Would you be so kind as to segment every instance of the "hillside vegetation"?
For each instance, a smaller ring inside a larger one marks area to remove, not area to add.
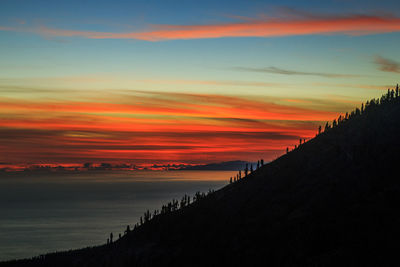
[[[261,165],[255,170],[217,191],[206,194],[197,194],[193,202],[186,196],[180,201],[173,201],[154,213],[147,213],[139,224],[116,241],[102,246],[66,252],[49,254],[31,259],[4,263],[0,266],[258,266],[397,266],[400,262],[397,256],[400,236],[400,156],[400,100],[398,87],[380,98],[369,101],[360,108],[325,125],[316,137],[301,144],[291,151],[270,163]]]

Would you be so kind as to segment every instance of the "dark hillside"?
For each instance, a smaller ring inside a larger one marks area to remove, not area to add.
[[[261,167],[242,179],[206,196],[197,195],[198,200],[179,209],[158,214],[114,243],[104,246],[48,255],[29,260],[4,263],[0,266],[256,266],[264,265],[277,266],[395,266],[400,264],[398,256],[400,233],[400,156],[400,99],[397,92],[390,92],[378,100],[373,100],[351,114],[340,118],[327,127],[325,131],[274,161]]]

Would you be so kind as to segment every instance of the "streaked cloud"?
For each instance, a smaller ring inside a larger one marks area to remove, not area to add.
[[[247,86],[256,87],[281,87],[284,85],[280,83],[278,83],[258,82],[246,81],[238,81],[232,80],[230,81],[222,80],[171,80],[138,80],[138,82],[150,83],[154,84],[158,83],[159,84],[166,84],[187,85],[185,84],[194,85],[206,85],[227,86],[240,86],[249,87]]]
[[[385,33],[396,32],[400,31],[400,18],[393,16],[365,15],[328,16],[317,15],[305,17],[291,16],[287,18],[276,18],[264,17],[254,20],[246,20],[238,22],[201,25],[153,25],[148,28],[141,31],[127,32],[113,32],[87,31],[67,29],[61,29],[44,26],[38,28],[14,27],[0,27],[1,31],[22,31],[34,33],[49,37],[79,37],[93,39],[132,39],[150,41],[177,40],[182,39],[199,39],[233,37],[275,37],[305,35],[323,35],[342,34],[355,36],[362,35]]]
[[[312,109],[283,101],[235,96],[162,92],[135,91],[131,94],[113,95],[106,100],[100,101],[94,98],[84,98],[80,101],[41,99],[31,100],[7,97],[0,98],[0,148],[3,152],[0,157],[0,161],[16,164],[27,163],[80,163],[88,161],[95,162],[125,162],[133,160],[138,163],[151,163],[156,159],[160,162],[208,162],[243,158],[274,157],[283,151],[286,146],[297,143],[298,138],[306,138],[314,135],[319,121],[329,120],[337,115],[336,112],[319,109]]]
[[[297,75],[314,76],[318,76],[328,78],[344,78],[355,77],[359,77],[362,75],[348,74],[327,73],[321,72],[307,72],[303,71],[291,70],[274,67],[257,68],[249,67],[235,67],[232,69],[242,71],[256,72],[265,73],[277,74],[288,75]]]
[[[310,85],[315,86],[333,87],[350,88],[360,88],[364,89],[383,90],[387,90],[388,88],[392,88],[396,85],[379,85],[361,84],[344,84],[326,83],[313,83]]]
[[[374,63],[378,65],[379,70],[386,72],[389,72],[400,73],[400,62],[396,62],[396,61],[379,56],[376,56],[374,60]]]

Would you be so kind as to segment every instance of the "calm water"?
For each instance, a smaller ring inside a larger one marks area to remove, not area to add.
[[[154,210],[173,198],[180,198],[186,193],[192,195],[197,191],[205,191],[222,187],[234,173],[230,171],[139,171],[135,172],[110,172],[36,174],[0,175],[0,260],[29,257],[48,252],[104,244],[111,231],[116,236],[125,230],[128,224],[132,226],[147,209]]]

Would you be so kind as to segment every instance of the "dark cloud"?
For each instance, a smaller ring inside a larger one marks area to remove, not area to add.
[[[114,140],[126,140],[127,138],[144,137],[151,136],[165,138],[186,138],[193,139],[202,138],[221,137],[230,139],[243,138],[285,140],[298,139],[297,135],[286,134],[282,132],[274,131],[213,131],[175,132],[171,131],[165,132],[149,132],[145,131],[123,132],[116,131],[109,134],[107,139]],[[36,142],[40,139],[45,144],[51,143],[52,144],[56,143],[68,146],[63,138],[71,131],[55,130],[20,129],[14,129],[0,128],[0,140],[9,142],[14,141],[20,143],[24,141],[28,142],[32,141]],[[80,139],[74,140],[74,143],[79,144],[83,143],[92,144],[95,146],[101,143],[104,143],[104,139],[96,140],[98,138],[94,137],[94,140],[90,138],[86,139]],[[128,146],[128,150],[134,147],[137,149],[143,149],[146,147],[162,147],[167,148],[171,146],[147,145],[136,145],[132,146]],[[104,135],[103,132],[88,131],[86,132],[74,132],[77,133],[88,134],[96,136]],[[110,145],[110,147],[114,149],[119,146]],[[187,146],[182,146],[178,148],[187,148]]]
[[[378,65],[379,70],[386,72],[389,72],[400,73],[400,63],[389,59],[384,58],[380,56],[375,56],[374,63]]]
[[[287,134],[280,132],[273,132],[243,131],[208,131],[204,131],[202,132],[159,132],[155,133],[149,132],[138,132],[132,133],[135,135],[146,136],[150,135],[158,137],[184,139],[195,139],[193,140],[208,138],[212,138],[237,139],[245,140],[252,139],[278,140],[297,140],[300,136]]]
[[[235,70],[242,71],[256,72],[265,73],[277,74],[286,75],[297,75],[314,76],[318,76],[328,78],[338,78],[359,77],[362,75],[348,74],[327,73],[319,72],[307,72],[292,70],[283,69],[271,66],[271,67],[260,68],[244,67],[236,67],[232,68]]]

